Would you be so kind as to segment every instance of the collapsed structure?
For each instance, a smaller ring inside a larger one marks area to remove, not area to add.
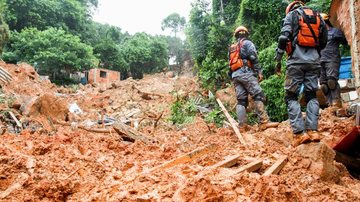
[[[7,201],[47,200],[124,201],[227,201],[250,200],[254,201],[273,200],[335,200],[356,201],[360,200],[360,182],[350,175],[344,165],[335,161],[336,153],[330,148],[347,134],[354,124],[354,116],[347,118],[336,117],[328,110],[321,111],[320,131],[325,137],[322,142],[303,145],[296,148],[291,147],[292,138],[289,123],[285,121],[276,128],[259,131],[256,125],[246,132],[240,134],[244,141],[240,142],[238,137],[229,126],[218,128],[214,125],[206,123],[200,114],[196,117],[194,123],[179,128],[168,121],[171,103],[180,95],[193,98],[204,96],[193,77],[185,76],[172,78],[166,74],[147,75],[144,79],[137,81],[130,79],[105,85],[80,85],[79,89],[58,87],[46,80],[41,80],[32,67],[26,64],[12,65],[0,62],[0,66],[10,74],[12,79],[1,83],[3,93],[1,102],[0,171],[0,200]],[[218,99],[228,104],[225,98],[218,94]],[[175,96],[171,92],[178,92]]]

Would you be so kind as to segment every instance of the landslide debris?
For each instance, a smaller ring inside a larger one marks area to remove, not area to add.
[[[252,145],[242,145],[229,127],[218,128],[205,122],[201,116],[196,117],[194,123],[186,125],[180,128],[168,122],[171,103],[176,100],[172,92],[195,96],[202,92],[195,78],[190,76],[170,76],[164,73],[146,76],[140,81],[129,79],[106,85],[81,85],[77,91],[54,85],[47,80],[42,80],[30,65],[25,64],[15,65],[0,63],[14,78],[9,84],[2,84],[2,88],[4,100],[1,105],[3,134],[0,138],[0,201],[62,201],[66,200],[83,201],[247,201],[360,201],[360,182],[351,177],[343,165],[334,161],[334,155],[329,147],[346,134],[353,124],[353,118],[340,119],[332,114],[330,110],[321,111],[320,131],[326,136],[321,143],[313,143],[295,148],[291,146],[292,137],[289,123],[285,121],[275,128],[260,132],[255,124],[243,134],[256,140]],[[114,120],[124,123],[151,138],[156,138],[159,142],[147,144],[141,141],[129,142],[113,130],[111,125]],[[194,159],[165,168],[152,171],[151,169],[185,154],[210,144],[216,145],[215,149]],[[282,156],[287,156],[288,161],[278,175],[263,176],[262,174]],[[231,155],[240,155],[234,167],[209,169],[213,165]],[[254,172],[233,172],[245,165],[259,159],[263,161],[261,168]],[[19,132],[11,129],[16,123],[9,121],[8,111],[12,111],[22,124],[22,128]],[[79,110],[69,112],[70,106],[77,106]],[[89,128],[98,132],[89,132]]]

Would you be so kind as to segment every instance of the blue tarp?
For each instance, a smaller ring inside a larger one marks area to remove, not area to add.
[[[341,60],[339,74],[339,79],[342,79],[353,78],[352,72],[352,68],[351,57],[342,57]]]

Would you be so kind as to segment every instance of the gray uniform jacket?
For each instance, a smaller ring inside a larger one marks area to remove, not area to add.
[[[328,39],[326,47],[321,51],[321,62],[333,62],[340,63],[341,55],[340,57],[339,45],[342,44],[347,44],[346,38],[345,37],[342,31],[336,28],[330,27],[329,26],[328,33]]]
[[[327,40],[327,30],[325,22],[321,19],[320,27],[319,44],[319,48],[305,47],[299,46],[297,43],[297,35],[299,31],[299,20],[301,16],[300,9],[304,9],[301,7],[292,11],[287,14],[284,20],[283,26],[281,30],[281,35],[288,36],[291,41],[293,46],[293,52],[289,57],[287,61],[287,65],[298,64],[320,64],[320,56],[319,52],[326,46]]]

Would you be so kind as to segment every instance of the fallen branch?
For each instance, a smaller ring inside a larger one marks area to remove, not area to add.
[[[66,180],[72,176],[76,173],[81,169],[89,165],[89,163],[85,164],[85,165],[80,167],[74,171],[65,178],[60,181]]]

